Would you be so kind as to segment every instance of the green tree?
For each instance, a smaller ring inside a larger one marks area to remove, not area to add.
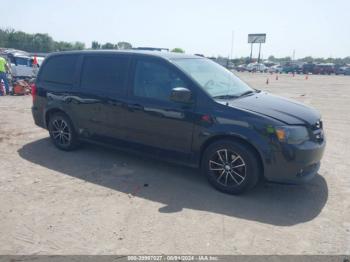
[[[8,31],[3,29],[0,29],[0,47],[6,47],[7,45],[8,35]]]
[[[57,51],[80,50],[85,49],[85,44],[81,42],[76,42],[54,41],[50,35],[38,33],[34,34],[29,34],[21,31],[17,31],[11,28],[5,29],[0,28],[0,47],[7,48],[12,48],[30,52],[48,52]],[[98,49],[102,48],[107,49],[130,49],[133,47],[129,42],[121,41],[115,44],[108,42],[102,45],[98,41],[93,41],[91,45],[91,49]]]
[[[132,45],[130,43],[126,42],[118,42],[117,45],[117,49],[132,49]]]
[[[276,58],[272,55],[271,54],[268,58],[269,61],[275,62],[276,60]]]
[[[81,42],[78,42],[78,41],[74,43],[73,46],[73,50],[81,50],[85,49],[85,44]]]
[[[7,45],[12,47],[12,48],[25,50],[26,51],[31,51],[29,50],[28,49],[28,41],[29,43],[32,39],[30,36],[21,31],[13,31],[9,33],[7,41]]]
[[[342,62],[345,64],[350,64],[350,56],[348,56],[344,58],[343,57]]]
[[[311,63],[309,62],[313,62],[314,59],[310,56],[305,57],[298,60],[300,61],[305,62]]]
[[[68,51],[73,49],[73,47],[72,43],[61,41],[59,42],[55,42],[55,51]]]
[[[32,38],[32,46],[29,48],[27,48],[27,51],[36,52],[34,51],[46,52],[50,52],[54,51],[55,42],[54,41],[48,34],[34,34]]]
[[[111,43],[108,42],[102,45],[102,49],[115,49],[115,45]]]
[[[94,49],[100,49],[101,47],[101,45],[96,41],[92,41],[91,48]]]
[[[171,50],[171,52],[180,53],[185,53],[185,51],[183,49],[179,48],[175,48]]]

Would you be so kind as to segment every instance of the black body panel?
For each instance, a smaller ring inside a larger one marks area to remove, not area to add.
[[[235,99],[221,100],[213,100],[190,76],[183,72],[171,62],[171,58],[177,55],[168,53],[127,51],[123,52],[109,51],[68,52],[50,55],[41,67],[36,84],[37,94],[32,109],[35,124],[47,129],[47,120],[51,112],[61,111],[69,116],[81,140],[91,141],[150,155],[174,162],[199,167],[203,151],[212,142],[218,139],[227,137],[238,140],[251,146],[259,156],[264,176],[267,180],[292,183],[298,183],[310,179],[318,170],[325,146],[325,141],[307,141],[299,145],[289,145],[280,143],[275,137],[266,131],[269,126],[298,125],[305,126],[310,132],[314,132],[313,127],[320,119],[320,114],[315,110],[299,103],[263,92],[259,92]],[[175,86],[180,80],[192,93],[192,100],[189,104],[152,98],[152,93],[144,96],[138,94],[138,83],[148,84],[147,75],[138,75],[137,68],[139,61],[156,65],[176,75]],[[72,72],[68,82],[50,82],[45,80],[45,66],[53,59],[61,56],[73,56]],[[119,76],[111,75],[116,71],[107,71],[114,66],[125,70]],[[87,62],[90,58],[92,66],[101,63],[98,70],[89,72]],[[114,59],[120,59],[121,67],[117,64],[104,67],[104,63],[113,63]],[[110,81],[108,85],[99,84],[100,78],[103,82]],[[177,57],[188,57],[182,54]],[[187,56],[195,59],[199,57]]]

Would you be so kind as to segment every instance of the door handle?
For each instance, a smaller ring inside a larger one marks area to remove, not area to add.
[[[131,110],[143,110],[144,108],[142,105],[138,104],[130,104],[132,105],[128,105],[128,108]]]

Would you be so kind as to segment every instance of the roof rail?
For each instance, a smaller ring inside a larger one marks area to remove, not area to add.
[[[148,47],[135,47],[137,48],[133,48],[131,49],[138,50],[153,51],[169,51],[169,50],[168,48],[164,48]]]

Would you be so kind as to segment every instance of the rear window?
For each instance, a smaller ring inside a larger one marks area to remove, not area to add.
[[[15,57],[16,64],[19,65],[30,66],[30,59],[28,58],[19,57]]]
[[[61,84],[73,84],[74,78],[78,56],[76,55],[63,55],[61,56],[55,56],[48,59],[44,66],[40,75],[40,80],[50,82]]]
[[[122,92],[124,87],[127,75],[128,58],[123,56],[88,56],[84,58],[83,68],[81,78],[81,88],[85,89],[102,91]]]

